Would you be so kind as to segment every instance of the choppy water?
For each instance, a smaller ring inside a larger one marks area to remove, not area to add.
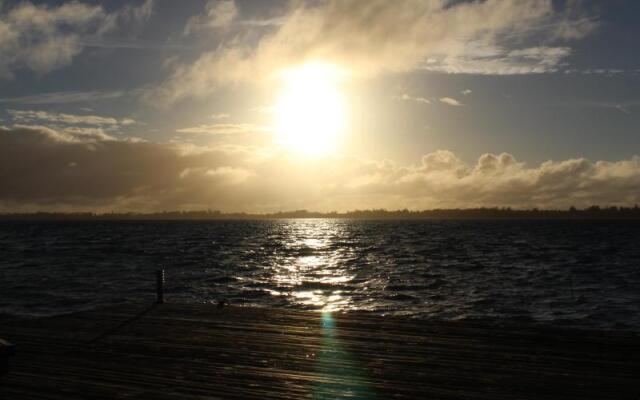
[[[0,224],[0,313],[27,315],[49,315],[128,301],[152,301],[154,297],[154,271],[163,266],[168,278],[167,299],[206,302],[226,297],[233,303],[312,309],[365,310],[423,318],[529,320],[594,327],[621,327],[640,328],[640,222],[575,221],[372,221],[312,219],[302,220],[183,222],[4,222]]]

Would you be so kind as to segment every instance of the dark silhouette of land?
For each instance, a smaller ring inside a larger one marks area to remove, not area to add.
[[[583,209],[572,207],[564,210],[556,209],[539,209],[486,208],[411,210],[404,209],[400,210],[372,209],[343,212],[320,212],[300,210],[270,213],[247,213],[241,212],[229,213],[213,210],[191,211],[169,211],[145,213],[141,212],[117,212],[103,213],[81,212],[62,212],[6,213],[0,214],[0,220],[237,220],[281,219],[302,218],[333,218],[356,219],[437,219],[470,220],[519,219],[612,219],[618,220],[640,219],[640,207],[636,205],[632,207],[607,207],[593,206]]]

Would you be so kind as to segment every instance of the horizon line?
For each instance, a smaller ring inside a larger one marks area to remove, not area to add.
[[[254,212],[225,212],[218,210],[176,210],[154,211],[114,211],[104,212],[82,211],[42,211],[20,212],[0,212],[0,219],[39,219],[188,219],[247,219],[326,218],[395,218],[399,217],[420,218],[445,218],[450,219],[463,218],[467,219],[480,218],[581,217],[587,218],[598,217],[629,217],[640,218],[640,208],[637,204],[633,206],[613,206],[603,207],[596,205],[580,209],[572,206],[565,209],[552,208],[548,209],[535,208],[489,207],[463,208],[439,208],[418,210],[402,209],[391,210],[383,209],[359,209],[341,212],[337,211],[322,212],[303,209],[260,213]]]

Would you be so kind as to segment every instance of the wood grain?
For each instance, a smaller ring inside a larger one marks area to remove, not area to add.
[[[609,332],[553,328],[530,325],[504,325],[464,322],[427,322],[395,317],[381,317],[362,313],[332,314],[252,307],[219,307],[205,304],[167,304],[148,308],[138,305],[127,305],[50,318],[0,322],[0,336],[14,343],[17,348],[11,372],[0,381],[0,399],[255,399],[374,399],[640,399],[640,334],[632,332]]]

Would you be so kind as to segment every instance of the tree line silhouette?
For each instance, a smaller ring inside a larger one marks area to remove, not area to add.
[[[104,213],[82,212],[44,212],[22,213],[0,213],[0,220],[188,220],[265,219],[320,218],[369,219],[523,219],[640,219],[640,207],[636,205],[632,207],[619,207],[615,206],[607,207],[593,206],[582,209],[571,207],[567,209],[515,209],[508,207],[448,209],[412,210],[405,209],[399,210],[373,209],[358,210],[343,212],[317,212],[305,210],[299,210],[270,213],[246,213],[242,212],[226,213],[215,210],[186,211],[138,212],[112,212]]]

